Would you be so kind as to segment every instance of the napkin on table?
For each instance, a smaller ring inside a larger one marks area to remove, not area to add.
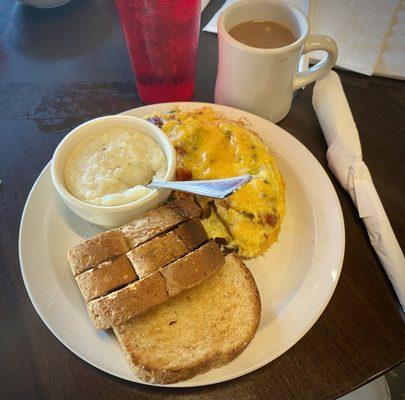
[[[398,0],[347,0],[343,1],[329,0],[314,0],[312,22],[312,32],[318,34],[325,34],[330,36],[336,41],[339,51],[336,66],[367,75],[372,75],[376,64],[384,47],[385,39],[388,32],[398,4]],[[318,59],[322,58],[320,52],[316,52],[313,58]]]
[[[313,95],[313,105],[323,131],[328,147],[327,155],[328,165],[340,183],[350,195],[358,210],[359,214],[365,225],[371,242],[392,284],[404,311],[405,311],[405,258],[393,231],[375,187],[368,169],[362,158],[362,152],[358,132],[338,75],[334,71],[330,71],[326,76],[315,84]]]
[[[390,30],[386,37],[385,44],[373,72],[374,75],[383,76],[399,79],[405,79],[405,0],[401,0],[395,12]]]

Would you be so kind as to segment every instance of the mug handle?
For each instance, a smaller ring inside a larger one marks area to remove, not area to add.
[[[302,54],[317,50],[322,50],[328,52],[320,61],[305,71],[300,72],[295,75],[293,82],[293,89],[294,91],[303,87],[326,75],[329,70],[333,67],[337,59],[338,51],[335,41],[330,37],[322,35],[310,35],[307,40],[303,48]]]

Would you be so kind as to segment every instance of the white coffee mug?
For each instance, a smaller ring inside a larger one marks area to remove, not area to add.
[[[290,109],[294,91],[322,77],[332,68],[336,61],[338,52],[334,40],[326,36],[318,35],[309,35],[309,26],[307,18],[297,7],[281,1],[273,0],[242,0],[231,5],[222,12],[218,20],[219,61],[215,91],[215,102],[221,104],[232,106],[257,114],[273,122],[278,122],[286,116]],[[243,44],[235,39],[228,33],[231,28],[240,23],[253,20],[267,20],[278,23],[288,28],[297,40],[293,43],[284,47],[270,49],[256,48]],[[313,50],[322,50],[327,53],[322,60],[305,71],[297,73],[300,56]]]

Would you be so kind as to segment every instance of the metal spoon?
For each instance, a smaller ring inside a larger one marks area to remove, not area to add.
[[[244,185],[251,181],[252,177],[250,174],[230,178],[207,180],[185,181],[160,181],[154,180],[146,186],[150,188],[165,188],[177,190],[215,198],[226,198]]]

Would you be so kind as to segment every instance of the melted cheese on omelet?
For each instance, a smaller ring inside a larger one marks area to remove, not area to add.
[[[285,212],[284,183],[275,161],[268,148],[255,133],[248,129],[242,122],[229,120],[207,107],[199,110],[183,112],[179,111],[155,116],[162,119],[163,124],[162,129],[168,135],[177,151],[178,159],[178,172],[186,173],[194,179],[210,179],[230,177],[249,173],[253,175],[253,180],[225,200],[215,200],[216,211],[202,221],[210,238],[223,237],[231,248],[237,248],[239,255],[246,257],[253,257],[263,252],[277,240],[282,220]]]

